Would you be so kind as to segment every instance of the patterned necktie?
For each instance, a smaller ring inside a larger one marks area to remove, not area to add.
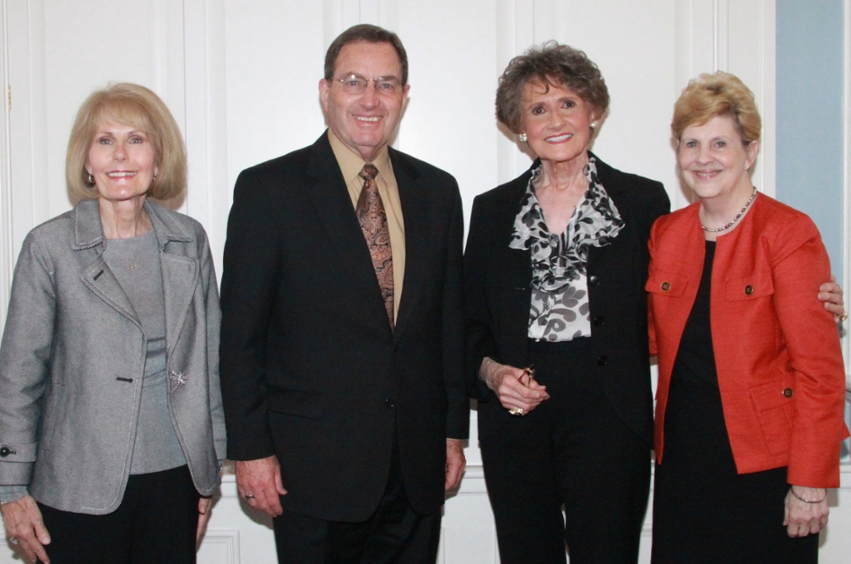
[[[394,327],[394,287],[391,245],[386,215],[375,178],[379,172],[374,165],[367,163],[358,175],[364,179],[364,184],[356,206],[356,213],[369,249],[382,296],[392,330]]]

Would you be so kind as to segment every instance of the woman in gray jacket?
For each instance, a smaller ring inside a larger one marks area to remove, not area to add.
[[[186,184],[186,157],[179,129],[164,103],[149,89],[134,84],[116,84],[92,94],[80,108],[70,137],[65,174],[75,208],[33,229],[26,238],[15,271],[10,304],[0,354],[0,499],[8,541],[19,544],[28,560],[59,563],[195,563],[195,549],[206,522],[211,496],[219,484],[219,468],[226,451],[218,371],[219,308],[215,274],[206,235],[199,222],[150,202],[149,197],[165,201],[183,194]]]

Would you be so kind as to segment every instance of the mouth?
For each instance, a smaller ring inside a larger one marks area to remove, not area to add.
[[[574,134],[568,133],[564,133],[566,134],[562,134],[545,138],[546,143],[560,143],[568,140],[572,138]]]
[[[367,123],[376,123],[380,121],[384,116],[363,116],[353,115],[354,119],[360,122]]]
[[[113,171],[106,173],[107,177],[114,179],[127,178],[131,178],[138,174],[134,171]]]
[[[709,180],[715,177],[722,172],[719,170],[695,170],[691,173],[698,178],[704,180]]]

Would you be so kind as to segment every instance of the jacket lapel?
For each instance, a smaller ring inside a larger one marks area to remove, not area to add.
[[[145,206],[154,228],[160,251],[163,290],[165,313],[167,354],[171,354],[176,344],[191,304],[200,275],[199,270],[198,259],[185,253],[175,253],[173,247],[177,245],[196,245],[193,237],[186,232],[158,207],[146,202]]]
[[[390,152],[394,175],[397,183],[405,226],[405,270],[402,294],[396,323],[395,336],[401,335],[415,310],[424,277],[424,269],[428,261],[430,234],[428,187],[423,185],[418,181],[419,173],[400,158],[396,151],[392,150]]]
[[[339,258],[339,271],[343,273],[351,292],[357,299],[348,300],[347,304],[353,315],[390,335],[390,327],[370,254],[338,164],[325,132],[313,146],[307,170],[308,176],[315,181],[313,185],[304,187],[312,203],[315,215],[322,224]]]
[[[124,292],[118,281],[103,259],[104,240],[97,199],[81,201],[75,208],[74,220],[75,238],[73,245],[75,251],[83,251],[87,249],[93,249],[97,254],[96,258],[84,271],[81,280],[89,289],[110,306],[141,328],[141,324],[135,311],[129,299]]]

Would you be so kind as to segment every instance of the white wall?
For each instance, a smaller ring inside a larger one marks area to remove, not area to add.
[[[498,76],[509,60],[530,45],[552,38],[584,49],[605,73],[613,101],[594,151],[617,168],[663,180],[677,208],[688,202],[677,182],[668,126],[673,103],[688,79],[701,72],[723,69],[739,74],[756,93],[766,126],[755,184],[774,194],[774,0],[333,0],[85,0],[0,0],[0,72],[12,95],[11,111],[0,112],[0,321],[4,320],[13,263],[27,230],[70,207],[63,180],[65,147],[76,108],[93,89],[112,81],[132,80],[149,86],[165,99],[184,131],[190,159],[190,187],[179,207],[206,226],[219,265],[233,183],[242,168],[310,144],[324,128],[317,92],[326,47],[345,27],[362,22],[376,23],[399,32],[410,57],[410,99],[395,146],[454,173],[459,180],[467,212],[475,195],[518,175],[530,161],[494,123],[493,100]],[[474,435],[467,450],[469,468],[459,494],[447,500],[441,563],[496,563],[495,537]],[[200,557],[202,563],[274,562],[273,540],[268,524],[240,506],[231,474],[227,474]],[[846,562],[851,542],[830,531],[851,527],[851,474],[845,473],[823,551],[822,562]],[[649,521],[641,560],[649,561]],[[11,553],[0,548],[0,564],[11,561]]]

